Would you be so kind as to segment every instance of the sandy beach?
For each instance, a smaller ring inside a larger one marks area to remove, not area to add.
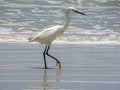
[[[51,47],[50,53],[55,56],[61,61],[62,65],[62,69],[60,71],[55,65],[55,61],[48,57],[47,62],[49,69],[46,70],[42,68],[44,67],[44,66],[42,53],[44,49],[44,45],[34,44],[25,44],[5,43],[0,43],[0,90],[120,90],[120,46],[118,45],[97,45],[77,44],[53,44]]]

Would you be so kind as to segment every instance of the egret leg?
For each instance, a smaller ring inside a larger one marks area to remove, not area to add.
[[[45,53],[46,55],[47,46],[46,46],[44,51],[43,54],[44,59],[45,69],[47,69],[47,65],[46,58]]]
[[[56,65],[60,66],[58,67],[61,68],[61,64],[59,60],[48,53],[49,49],[50,49],[50,45],[48,45],[48,47],[46,51],[46,55],[47,55],[55,60],[56,60]]]

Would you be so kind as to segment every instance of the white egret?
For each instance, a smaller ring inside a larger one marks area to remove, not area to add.
[[[65,24],[62,26],[56,26],[49,28],[46,29],[42,31],[36,35],[32,36],[28,38],[30,42],[36,41],[37,42],[41,43],[42,44],[46,44],[45,51],[44,49],[43,55],[44,59],[45,69],[49,68],[47,66],[46,59],[46,55],[47,55],[55,60],[56,60],[56,65],[60,66],[58,67],[61,68],[61,64],[59,60],[48,53],[50,46],[52,42],[53,41],[59,36],[63,34],[64,31],[68,28],[70,20],[69,13],[70,13],[74,12],[79,13],[83,15],[86,15],[83,13],[78,11],[73,7],[69,7],[65,9],[65,18],[66,16]]]

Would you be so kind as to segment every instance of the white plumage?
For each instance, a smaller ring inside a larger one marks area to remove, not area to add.
[[[36,35],[32,37],[29,38],[29,42],[30,40],[31,42],[34,41],[38,42],[42,44],[49,44],[59,36],[62,35],[63,31],[64,33],[64,28],[61,26],[53,26],[55,27],[48,28],[42,31]]]
[[[28,38],[30,42],[36,41],[37,42],[41,43],[42,44],[46,44],[46,46],[43,54],[44,58],[45,69],[47,69],[46,56],[47,55],[55,60],[56,60],[56,65],[60,66],[58,67],[61,68],[61,64],[60,61],[51,55],[49,54],[48,53],[50,46],[50,45],[52,42],[53,41],[59,36],[63,34],[64,31],[68,28],[70,20],[69,13],[72,12],[81,13],[79,14],[86,15],[83,13],[78,11],[73,7],[69,7],[65,9],[65,18],[66,16],[65,24],[62,26],[56,26],[49,28],[46,29],[42,31],[36,35],[34,35]]]

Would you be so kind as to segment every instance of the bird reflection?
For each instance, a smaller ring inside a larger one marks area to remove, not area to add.
[[[51,73],[49,74],[49,72],[51,72],[51,70],[46,70],[45,68],[43,72],[45,73],[43,74],[43,86],[42,87],[43,87],[43,90],[52,89],[52,90],[57,90],[58,88],[56,86],[53,86],[60,82],[60,75],[61,75],[61,70],[60,69],[57,69],[57,70],[52,70],[53,71],[55,72],[55,76],[54,75],[50,75],[50,74],[54,74],[54,73]],[[52,77],[52,79],[49,78]],[[55,77],[55,78],[54,78]]]
[[[30,90],[32,89],[33,90],[39,89],[40,90],[51,90],[49,89],[53,90],[57,90],[61,88],[59,87],[60,88],[57,87],[60,81],[61,71],[61,69],[56,69],[50,68],[52,69],[41,69],[41,72],[37,75],[35,76],[37,77],[33,76],[32,81],[34,82],[30,83],[30,88],[29,86]]]

